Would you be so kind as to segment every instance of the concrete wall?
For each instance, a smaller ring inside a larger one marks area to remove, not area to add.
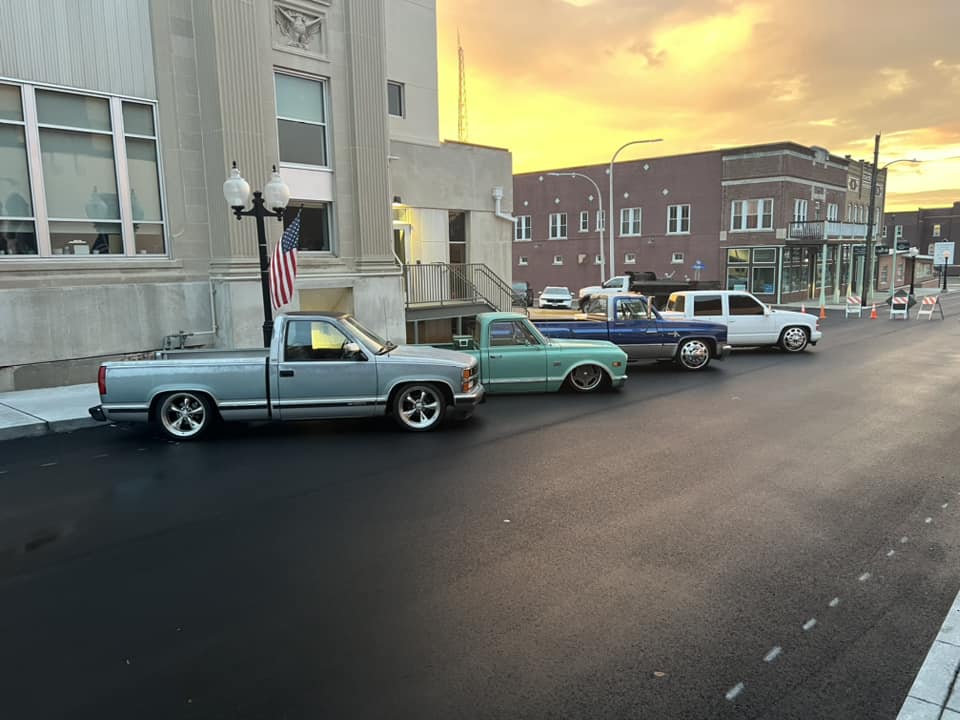
[[[436,0],[389,0],[386,4],[386,30],[387,80],[404,83],[405,117],[389,117],[390,137],[395,140],[437,146],[439,135],[437,64]]]

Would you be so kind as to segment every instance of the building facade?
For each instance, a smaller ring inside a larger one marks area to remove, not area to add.
[[[435,0],[274,0],[250,3],[231,0],[103,0],[95,4],[36,0],[7,0],[0,7],[0,299],[8,311],[0,321],[0,390],[90,381],[101,359],[140,356],[186,335],[188,344],[221,347],[259,345],[263,316],[255,222],[235,219],[223,199],[222,185],[234,160],[254,190],[263,188],[275,164],[293,194],[283,222],[268,222],[270,248],[297,212],[301,217],[299,269],[292,309],[351,311],[377,332],[400,341],[406,334],[404,265],[422,261],[449,262],[460,252],[510,279],[511,157],[507,151],[440,142],[438,134]],[[464,237],[451,254],[450,216],[463,217]],[[401,196],[410,221],[398,224],[391,201]],[[508,188],[498,201],[492,196],[495,186]]]
[[[864,176],[862,164],[830,154],[826,149],[790,143],[777,143],[616,163],[614,171],[613,273],[649,269],[664,277],[720,281],[727,289],[746,289],[773,304],[808,299],[836,302],[843,293],[857,290],[862,265],[872,178]],[[596,283],[609,273],[609,262],[601,265],[601,256],[611,254],[609,234],[601,247],[594,185],[578,177],[558,176],[550,173],[577,173],[595,180],[608,206],[609,166],[597,165],[514,175],[514,199],[518,220],[514,244],[514,279],[527,282],[536,291],[548,284],[577,288]],[[878,218],[885,198],[885,172],[880,172],[876,186]],[[856,189],[850,182],[851,173],[856,175]]]
[[[959,273],[956,263],[956,244],[960,239],[960,202],[955,202],[952,206],[935,208],[919,208],[913,211],[886,212],[883,217],[882,236],[886,245],[899,244],[918,248],[921,258],[927,259],[930,264],[934,266],[931,272],[940,271],[944,258],[935,256],[935,244],[939,242],[953,242],[955,251],[953,263],[947,267],[948,276]]]

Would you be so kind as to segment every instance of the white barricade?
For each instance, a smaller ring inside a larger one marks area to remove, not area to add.
[[[861,297],[852,295],[847,297],[845,312],[845,317],[848,317],[855,314],[857,317],[861,317],[862,308],[861,303]]]
[[[890,308],[890,319],[894,319],[896,317],[900,317],[904,319],[909,319],[908,311],[909,305],[909,296],[893,296]]]
[[[943,309],[940,300],[939,295],[935,296],[928,296],[921,298],[920,306],[917,315],[917,319],[926,316],[928,320],[932,320],[935,309],[939,311],[941,320],[945,319]]]

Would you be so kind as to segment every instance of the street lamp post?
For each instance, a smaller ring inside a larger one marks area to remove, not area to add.
[[[943,254],[942,284],[942,291],[947,293],[947,268],[949,256],[949,253],[945,251]]]
[[[636,140],[628,142],[619,147],[614,153],[611,159],[608,170],[609,182],[608,194],[609,196],[609,213],[607,221],[611,226],[609,233],[609,276],[612,278],[615,274],[615,239],[614,202],[613,190],[614,170],[614,164],[616,159],[620,152],[631,145],[640,144],[661,142],[662,138],[650,139]]]
[[[602,197],[598,185],[592,178],[584,174],[576,172],[551,172],[547,175],[562,177],[583,178],[590,182],[595,188],[597,196],[598,221],[602,213],[603,208]],[[600,235],[600,259],[601,283],[605,282],[604,247],[604,231],[606,223],[600,223],[599,231]]]
[[[916,247],[911,247],[908,252],[909,256],[912,260],[911,271],[911,275],[909,295],[912,297],[914,295],[915,287],[915,268],[917,256],[919,255],[919,249]]]
[[[262,192],[256,191],[252,193],[252,206],[250,210],[243,210],[247,203],[251,201],[251,193],[249,184],[241,175],[234,160],[229,177],[223,185],[224,197],[239,221],[243,216],[252,216],[256,219],[259,255],[260,275],[264,320],[262,328],[264,347],[270,346],[273,329],[273,320],[270,299],[267,242],[264,218],[275,217],[282,222],[283,212],[290,199],[290,190],[281,178],[275,165],[270,179]]]

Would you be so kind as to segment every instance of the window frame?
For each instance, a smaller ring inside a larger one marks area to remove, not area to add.
[[[560,266],[564,265],[564,260],[563,255],[554,255],[552,264],[555,266]]]
[[[667,227],[666,234],[671,235],[689,235],[690,231],[692,215],[691,207],[690,203],[668,205],[667,212]],[[672,212],[676,210],[676,215],[672,216]],[[685,217],[683,211],[684,207],[686,210]],[[684,229],[684,220],[686,225],[686,229]]]
[[[636,264],[637,257],[636,253],[628,252],[624,254],[624,264]]]
[[[642,235],[642,207],[630,207],[628,208],[621,208],[620,213],[620,237],[634,237]],[[626,226],[628,231],[623,231]]]
[[[937,238],[941,237],[942,227],[942,223],[935,223],[932,227],[932,237],[937,237]]]
[[[169,220],[164,177],[163,149],[159,132],[158,102],[147,98],[67,87],[0,76],[0,84],[20,89],[21,121],[0,120],[0,124],[23,127],[29,187],[33,217],[21,219],[33,221],[37,254],[0,255],[0,262],[9,263],[40,260],[46,262],[62,260],[68,263],[78,262],[72,254],[52,252],[50,223],[71,222],[95,224],[91,218],[73,218],[51,217],[48,210],[40,137],[40,129],[98,135],[111,138],[119,218],[107,220],[117,223],[122,244],[123,252],[81,255],[84,265],[94,262],[114,263],[135,258],[154,261],[171,259]],[[110,130],[95,129],[54,123],[39,123],[36,94],[37,90],[87,98],[106,100],[110,121]],[[138,220],[134,219],[126,138],[152,141],[155,152],[160,220]],[[150,109],[154,133],[150,135],[126,131],[123,116],[123,103],[142,105]],[[137,252],[135,225],[159,225],[163,239],[163,251],[159,253]]]
[[[406,106],[405,83],[391,80],[387,80],[387,110],[388,116],[402,119],[406,117]],[[399,114],[391,112],[390,103],[390,90],[391,86],[398,88],[399,102]]]
[[[521,242],[531,241],[532,237],[532,215],[518,215],[515,227],[515,232],[514,241]]]
[[[605,230],[605,210],[600,209],[596,211],[595,220],[595,227],[596,231],[600,232]]]
[[[798,223],[807,222],[809,217],[809,204],[807,199],[801,198],[794,198],[793,222]]]
[[[528,266],[529,264],[529,258],[528,256],[524,256],[520,255],[522,256],[518,256],[518,266]]]
[[[674,251],[671,256],[671,264],[683,264],[685,261],[685,253],[681,251]]]
[[[751,198],[731,201],[730,232],[771,232],[774,228],[773,214],[774,210],[774,199],[769,197],[763,198]],[[750,217],[756,218],[756,227],[748,227]],[[749,213],[750,203],[756,203],[756,213]],[[764,218],[769,218],[769,225],[763,225]],[[737,227],[737,219],[741,221],[742,227]],[[737,212],[738,204],[742,212]],[[769,203],[769,212],[765,209]]]
[[[590,214],[588,210],[580,210],[579,225],[579,232],[584,233],[589,232],[590,220]]]
[[[293,71],[285,68],[272,67],[272,72],[274,80],[274,113],[275,121],[283,120],[289,122],[294,122],[322,127],[324,136],[324,157],[326,164],[322,165],[285,160],[280,157],[279,136],[279,126],[277,126],[278,141],[277,146],[277,158],[282,166],[314,170],[318,169],[333,170],[333,148],[330,135],[330,102],[329,85],[330,81],[328,77]],[[321,84],[324,121],[322,123],[281,116],[277,107],[276,88],[276,75],[288,76]]]
[[[567,212],[549,213],[549,239],[554,240],[558,240],[567,239],[567,232],[568,228],[567,223]]]

